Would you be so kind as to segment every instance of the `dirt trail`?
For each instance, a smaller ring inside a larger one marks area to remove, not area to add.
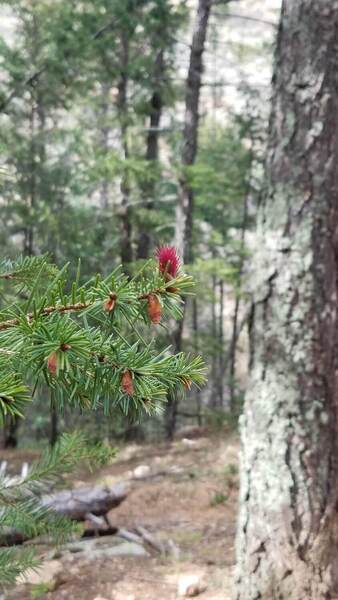
[[[178,588],[186,576],[196,574],[200,575],[208,588],[200,595],[201,600],[230,600],[232,572],[234,560],[234,540],[238,481],[237,470],[238,442],[236,436],[225,434],[192,440],[180,440],[170,445],[148,446],[129,445],[120,451],[116,462],[96,473],[92,480],[110,482],[130,479],[131,490],[125,502],[110,513],[110,520],[116,526],[130,530],[138,526],[143,526],[160,541],[173,540],[175,552],[170,556],[162,556],[152,548],[147,548],[148,556],[103,556],[94,560],[90,555],[91,542],[80,542],[89,549],[86,555],[68,552],[51,557],[49,550],[47,565],[58,564],[58,575],[51,578],[51,583],[20,586],[5,595],[5,600],[29,600],[34,597],[55,600],[171,600],[178,598]],[[105,548],[117,540],[102,538]]]

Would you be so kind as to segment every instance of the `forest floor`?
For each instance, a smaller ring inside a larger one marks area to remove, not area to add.
[[[173,551],[166,557],[147,545],[144,555],[136,555],[132,550],[124,556],[105,556],[104,552],[98,557],[93,556],[93,543],[106,549],[122,542],[128,550],[128,543],[114,536],[108,536],[80,541],[81,546],[88,549],[84,552],[44,550],[46,560],[39,579],[32,577],[29,584],[20,585],[4,594],[4,600],[30,600],[36,598],[55,600],[173,600],[180,597],[190,581],[198,580],[197,591],[201,600],[230,600],[234,559],[234,544],[238,483],[238,440],[236,435],[224,432],[191,439],[180,439],[171,444],[149,445],[129,445],[121,448],[114,463],[93,474],[74,481],[73,486],[91,482],[110,482],[129,481],[130,490],[126,500],[109,514],[110,521],[118,527],[131,531],[141,525],[158,540],[164,542],[170,541]]]

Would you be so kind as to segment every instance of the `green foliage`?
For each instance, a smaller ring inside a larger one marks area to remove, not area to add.
[[[236,122],[225,128],[212,124],[206,124],[201,133],[200,148],[196,165],[190,169],[190,179],[196,194],[197,218],[211,224],[216,245],[221,245],[228,241],[233,228],[240,228],[242,222],[243,202],[248,190],[248,179],[252,157],[251,150],[245,145],[242,132]],[[217,233],[221,234],[217,243]]]
[[[67,265],[59,270],[46,257],[3,262],[0,271],[1,298],[0,315],[0,416],[2,421],[9,415],[21,415],[27,403],[31,402],[39,388],[49,388],[52,404],[62,410],[66,405],[84,410],[103,410],[106,416],[117,410],[126,416],[137,419],[143,414],[155,414],[160,411],[169,394],[178,389],[183,392],[193,384],[199,387],[204,383],[204,368],[200,357],[191,358],[181,353],[171,356],[168,348],[160,352],[156,349],[155,338],[146,341],[138,327],[148,330],[152,320],[148,302],[156,297],[157,307],[163,314],[163,319],[181,316],[180,304],[183,295],[192,293],[193,281],[190,276],[179,274],[168,282],[158,268],[157,262],[149,261],[130,279],[117,268],[104,279],[99,275],[80,285],[80,264],[74,282],[67,275]],[[80,461],[106,462],[112,452],[101,446],[87,449],[82,435],[65,435],[56,446],[31,468],[27,476],[20,482],[0,481],[0,531],[6,532],[6,526],[14,527],[29,537],[44,534],[52,535],[54,543],[62,543],[74,530],[74,525],[66,519],[53,513],[39,503],[38,497],[46,483],[50,484]],[[31,551],[0,551],[0,581],[12,582],[20,572],[36,563]]]
[[[212,430],[216,432],[232,430],[236,430],[238,426],[238,420],[239,414],[236,410],[230,412],[225,410],[221,408],[215,408],[211,409],[207,409],[204,414],[206,423],[210,426]]]
[[[30,568],[36,568],[40,562],[35,557],[34,550],[27,547],[19,550],[13,547],[11,548],[4,548],[0,550],[0,580],[2,584],[14,584],[18,576],[26,571]]]
[[[117,269],[104,279],[98,276],[81,285],[76,281],[70,282],[67,276],[67,266],[58,271],[45,259],[35,263],[35,275],[29,283],[24,281],[16,301],[0,308],[0,360],[5,377],[0,381],[1,399],[0,410],[3,417],[21,410],[23,403],[28,401],[40,386],[49,386],[53,403],[63,409],[66,403],[85,409],[103,409],[106,415],[119,408],[126,415],[154,414],[161,410],[168,394],[178,387],[182,390],[194,383],[199,387],[204,381],[201,358],[190,359],[182,354],[170,356],[167,349],[158,354],[153,337],[148,343],[138,329],[138,324],[146,328],[151,322],[148,312],[148,297],[156,295],[165,319],[169,317],[179,318],[181,314],[179,305],[182,295],[192,293],[193,282],[191,276],[181,275],[166,283],[155,262],[149,263],[130,280]],[[11,273],[19,274],[22,261],[11,265]],[[129,389],[124,384],[125,372],[131,380]],[[48,280],[51,270],[55,275]]]
[[[9,479],[3,476],[0,480],[0,543],[10,528],[14,528],[22,534],[30,538],[42,535],[47,535],[52,539],[54,544],[61,544],[72,534],[79,530],[79,525],[43,506],[39,501],[39,495],[45,490],[58,483],[61,476],[74,469],[79,463],[84,462],[91,466],[104,464],[110,460],[113,455],[113,451],[103,445],[89,446],[84,435],[80,433],[75,433],[71,435],[64,435],[53,448],[46,452],[40,460],[32,465],[26,477]],[[36,567],[39,563],[32,548],[27,547],[23,549],[1,547],[0,552],[0,583],[14,583],[17,577],[28,569]]]
[[[226,504],[229,498],[232,491],[233,490],[238,488],[238,465],[231,463],[226,466],[224,473],[224,479],[223,483],[225,490],[219,490],[215,492],[210,502],[210,506],[214,507],[218,505]]]
[[[0,375],[0,423],[3,424],[4,420],[7,415],[13,416],[23,416],[22,410],[26,402],[30,401],[31,397],[29,388],[23,382],[19,375],[13,372],[6,374]],[[11,351],[7,351],[6,349],[1,349],[0,351],[6,359],[2,362],[0,357],[0,365],[3,364],[3,369],[8,371],[7,366],[8,362],[6,357],[10,358],[12,356]]]
[[[31,596],[32,600],[37,600],[44,597],[44,595],[48,593],[53,591],[55,587],[55,581],[51,580],[53,581],[48,582],[44,582],[37,584],[34,585],[31,591]]]
[[[220,505],[224,504],[227,502],[228,498],[228,494],[227,494],[223,492],[215,492],[214,496],[213,497],[210,502],[210,506],[214,507]]]

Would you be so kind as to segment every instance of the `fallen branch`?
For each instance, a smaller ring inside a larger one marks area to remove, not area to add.
[[[73,520],[80,521],[85,521],[89,515],[93,515],[97,517],[104,516],[113,508],[117,507],[127,496],[126,487],[122,484],[117,484],[110,486],[105,485],[90,487],[92,486],[84,486],[77,489],[65,490],[51,494],[46,495],[41,498],[41,504]]]
[[[94,525],[94,531],[98,531],[105,522],[111,527],[107,517],[108,512],[123,502],[127,495],[126,487],[122,484],[116,484],[111,486],[99,485],[101,486],[84,486],[77,489],[67,490],[45,495],[41,497],[41,505],[49,508],[56,512],[76,521],[84,521],[88,520]],[[29,539],[18,530],[10,527],[4,527],[0,532],[0,545],[4,545],[8,546],[16,544],[21,544]],[[115,534],[117,528],[112,528]]]

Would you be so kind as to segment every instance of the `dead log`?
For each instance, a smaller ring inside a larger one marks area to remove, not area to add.
[[[109,485],[85,486],[69,490],[62,490],[58,492],[43,495],[40,500],[43,507],[47,507],[56,512],[76,521],[83,521],[90,520],[94,527],[97,531],[104,523],[109,523],[107,517],[108,512],[124,501],[127,495],[127,491],[126,486],[122,484]],[[7,526],[0,529],[0,545],[7,546],[17,544],[21,544],[29,539],[29,538],[16,529]]]
[[[105,517],[110,510],[118,506],[126,498],[127,494],[126,488],[122,483],[109,486],[105,485],[95,486],[85,486],[70,490],[64,490],[42,496],[41,501],[42,505],[51,509],[73,520],[80,521],[84,521],[88,519],[88,515],[93,515],[97,517]]]

